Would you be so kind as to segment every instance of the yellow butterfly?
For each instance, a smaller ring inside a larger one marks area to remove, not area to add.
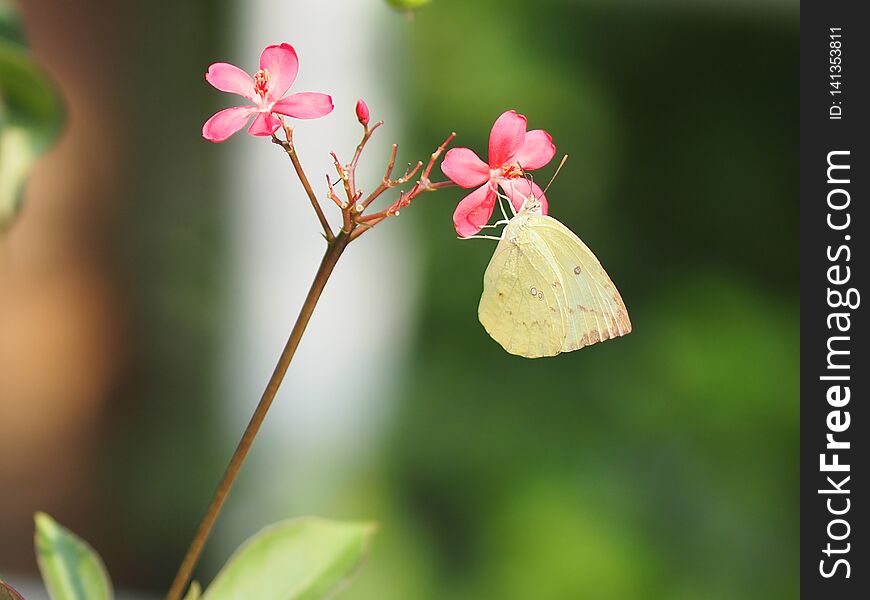
[[[529,358],[552,356],[627,334],[632,329],[627,310],[617,289],[591,250],[570,230],[554,218],[540,214],[540,203],[531,196],[519,212],[507,221],[496,249],[484,275],[484,287],[478,310],[479,320],[491,337],[509,353]]]

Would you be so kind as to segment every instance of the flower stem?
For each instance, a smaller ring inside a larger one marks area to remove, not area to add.
[[[186,554],[167,596],[167,600],[179,600],[190,579],[195,566],[217,519],[228,493],[232,487],[280,386],[328,279],[350,240],[346,233],[341,232],[329,244],[297,319],[265,390],[242,436],[193,540]]]
[[[273,134],[272,141],[283,148],[291,160],[295,170],[302,185],[313,206],[314,210],[323,230],[324,236],[328,243],[332,243],[335,239],[335,235],[332,231],[320,204],[304,171],[295,149],[293,142],[293,136],[292,129],[285,125],[283,129],[286,135],[286,139],[282,140]]]

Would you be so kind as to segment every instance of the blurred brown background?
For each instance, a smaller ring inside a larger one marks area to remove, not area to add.
[[[130,48],[125,42],[126,19],[118,19],[117,3],[88,1],[63,3],[32,0],[23,4],[31,45],[62,88],[70,119],[58,146],[39,164],[29,184],[27,205],[18,223],[0,243],[0,425],[0,476],[4,490],[0,522],[0,564],[31,571],[34,561],[29,550],[34,506],[42,506],[82,521],[100,503],[98,466],[111,394],[126,363],[124,303],[117,279],[118,264],[113,237],[119,221],[117,198],[122,194],[129,159],[122,144],[130,112],[124,100],[129,84],[123,75]]]

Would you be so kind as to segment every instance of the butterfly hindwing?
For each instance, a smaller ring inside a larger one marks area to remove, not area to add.
[[[523,211],[508,222],[484,276],[484,288],[479,307],[479,319],[488,333],[510,353],[532,358],[555,355],[630,333],[632,326],[625,305],[617,289],[591,250],[569,229],[552,217],[531,214]]]
[[[565,337],[564,295],[561,291],[559,274],[553,269],[552,262],[529,242],[525,228],[521,231],[516,222],[507,226],[511,229],[511,235],[507,235],[500,241],[484,275],[484,287],[478,311],[480,321],[488,333],[510,353],[532,358],[555,355],[561,352]]]
[[[546,245],[555,262],[553,266],[561,276],[564,287],[565,337],[561,351],[572,351],[594,343],[625,335],[631,331],[632,326],[624,303],[616,287],[592,251],[569,229],[555,219],[547,216],[529,216],[528,221],[529,234],[534,245]]]

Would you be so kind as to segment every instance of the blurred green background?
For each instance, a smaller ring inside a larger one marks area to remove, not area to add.
[[[410,228],[420,289],[401,370],[383,369],[393,396],[385,430],[369,450],[374,458],[319,498],[276,509],[277,518],[300,512],[377,520],[381,527],[370,561],[344,597],[349,600],[790,599],[798,596],[798,126],[798,2],[507,0],[435,0],[411,20],[376,1],[370,2],[393,98],[402,113],[403,153],[424,157],[452,130],[482,156],[493,119],[510,107],[528,116],[531,128],[546,128],[569,161],[549,192],[551,214],[569,226],[594,250],[624,295],[635,329],[630,336],[551,359],[530,361],[506,355],[484,332],[475,313],[492,243],[457,241],[450,216],[462,193],[454,189],[424,197],[386,227]],[[5,486],[38,487],[23,500],[0,499],[0,567],[28,572],[29,511],[48,509],[100,549],[120,586],[157,593],[165,589],[234,443],[235,425],[228,432],[214,409],[222,395],[219,344],[233,316],[224,300],[231,202],[215,179],[225,147],[205,145],[197,130],[219,101],[198,76],[208,63],[226,58],[237,8],[214,2],[107,3],[90,0],[77,19],[80,45],[88,32],[112,51],[95,64],[93,77],[85,90],[118,110],[114,134],[97,135],[118,162],[103,197],[86,217],[74,206],[49,223],[80,232],[68,240],[111,284],[117,334],[98,360],[121,365],[106,370],[83,437],[92,448],[72,467],[58,465],[52,454],[65,452],[55,439],[27,471],[11,458],[0,462]],[[64,64],[50,61],[60,23],[50,1],[24,3],[35,49],[64,84]],[[33,249],[26,237],[44,235],[35,191],[10,244]],[[10,369],[0,379],[0,411],[19,414],[19,373]],[[0,262],[0,302],[21,293],[20,265]],[[213,546],[199,575],[207,581],[226,555]],[[284,481],[280,471],[246,495],[267,496]],[[327,35],[320,53],[354,51]],[[61,476],[73,481],[55,491],[36,483]],[[246,415],[251,399],[237,399]],[[537,178],[548,179],[556,161]],[[228,509],[245,511],[235,498]]]

